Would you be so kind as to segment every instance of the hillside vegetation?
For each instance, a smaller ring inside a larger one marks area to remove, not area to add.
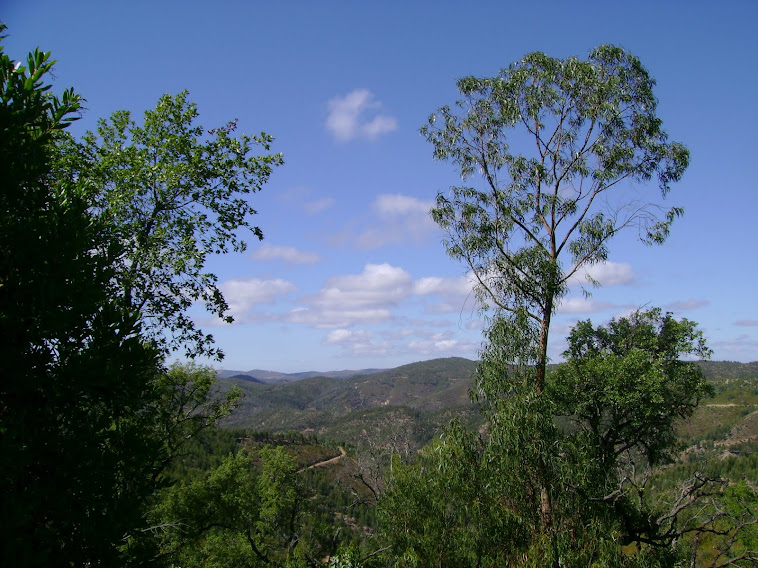
[[[239,387],[244,397],[235,413],[227,419],[226,426],[273,432],[297,431],[356,445],[385,442],[400,432],[415,449],[429,441],[454,416],[464,417],[467,422],[476,422],[478,414],[470,402],[469,391],[474,385],[475,362],[462,358],[448,358],[415,363],[380,372],[343,379],[323,377],[311,377],[296,381],[265,384],[232,377],[219,379],[222,388]]]
[[[471,403],[469,392],[474,385],[476,362],[462,358],[444,358],[410,364],[379,372],[342,379],[322,376],[268,384],[237,377],[219,378],[222,390],[237,386],[244,393],[239,408],[225,421],[225,426],[276,433],[296,431],[357,446],[369,444],[385,444],[400,433],[417,448],[431,440],[454,416],[471,425],[479,425],[482,421],[477,406]],[[758,362],[747,363],[704,361],[699,364],[716,391],[716,395],[699,406],[692,418],[678,426],[683,443],[691,447],[711,442],[726,451],[744,441],[754,439],[758,431]]]

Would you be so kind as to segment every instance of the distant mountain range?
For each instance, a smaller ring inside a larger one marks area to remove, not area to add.
[[[325,377],[337,379],[344,379],[357,376],[374,374],[393,371],[393,369],[367,368],[368,369],[354,370],[326,371],[327,372],[309,371],[292,373],[255,369],[247,371],[227,370],[221,370],[217,371],[217,377],[221,379],[234,378],[244,380],[269,384],[284,381],[296,381],[316,377]],[[747,363],[743,363],[728,361],[705,361],[700,363],[704,370],[706,377],[719,376],[726,379],[731,376],[740,377],[751,375],[758,375],[758,361]],[[402,368],[411,369],[415,366],[423,366],[427,361],[403,366]],[[439,359],[436,361],[455,361],[463,358],[450,358],[448,359]]]
[[[477,406],[471,403],[469,393],[473,386],[477,362],[462,358],[446,358],[415,363],[391,369],[370,369],[351,371],[288,373],[254,370],[245,372],[223,371],[219,373],[219,383],[223,391],[235,384],[242,390],[244,397],[238,409],[226,421],[226,425],[258,431],[278,432],[297,431],[352,445],[384,443],[391,440],[412,449],[423,445],[439,433],[442,427],[455,417],[474,427],[481,425],[482,417]],[[731,380],[758,377],[758,363],[703,362],[704,375],[715,384],[728,384]]]
[[[236,378],[257,382],[266,383],[274,383],[282,381],[295,381],[319,376],[338,379],[342,379],[360,375],[368,375],[384,371],[387,369],[372,369],[331,371],[324,372],[310,371],[294,373],[286,373],[256,369],[248,371],[224,370],[218,371],[217,377],[221,379]]]
[[[222,390],[237,385],[245,395],[240,405],[230,418],[226,420],[226,425],[260,431],[280,432],[298,431],[352,444],[378,437],[386,439],[398,430],[409,439],[408,444],[415,447],[426,442],[455,415],[468,416],[478,414],[469,400],[469,390],[474,384],[475,362],[464,358],[448,358],[415,363],[387,370],[342,371],[315,376],[304,373],[289,374],[281,373],[264,374],[255,370],[243,373],[232,371],[218,374]]]

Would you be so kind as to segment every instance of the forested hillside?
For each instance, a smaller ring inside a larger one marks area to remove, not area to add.
[[[238,409],[222,423],[227,427],[251,429],[255,431],[282,432],[295,431],[358,446],[368,443],[384,445],[392,436],[404,435],[416,448],[432,440],[454,416],[473,426],[483,422],[479,407],[471,403],[470,392],[474,387],[476,362],[459,358],[448,358],[416,363],[349,379],[332,379],[322,376],[275,384],[264,384],[233,376],[219,379],[220,388],[238,387],[243,394]],[[754,402],[748,397],[745,404],[730,401],[748,388],[741,380],[758,377],[758,363],[740,363],[724,361],[705,361],[697,363],[719,394],[714,401],[701,405],[686,428],[693,429],[711,427],[729,430],[736,415],[742,415]]]
[[[260,421],[262,416],[280,416],[282,427],[273,426],[263,433],[255,426],[242,430],[220,429],[218,434],[228,441],[223,446],[216,442],[198,446],[187,463],[204,464],[191,475],[203,475],[228,451],[256,451],[268,445],[281,448],[296,461],[298,471],[316,465],[297,485],[299,491],[320,505],[309,512],[302,511],[303,532],[317,510],[324,523],[321,531],[339,531],[349,546],[342,549],[341,558],[363,559],[362,566],[385,566],[393,554],[387,551],[368,557],[388,545],[387,538],[394,539],[394,525],[376,514],[392,507],[393,493],[383,497],[390,486],[396,488],[420,464],[433,465],[437,453],[447,451],[437,438],[455,435],[449,428],[450,420],[470,420],[478,428],[485,427],[481,408],[458,398],[448,398],[449,405],[444,412],[423,413],[406,406],[383,405],[382,399],[368,399],[367,408],[320,411],[310,409],[302,397],[303,390],[291,384],[276,387],[276,397],[267,398],[264,391],[247,390],[245,397],[260,396],[271,407],[249,417]],[[652,471],[646,484],[650,499],[666,502],[668,492],[702,474],[710,479],[727,479],[752,485],[758,477],[758,377],[753,364],[708,361],[707,368],[714,395],[703,400],[691,417],[676,422],[676,452]],[[426,385],[429,397],[461,381],[473,386],[473,362],[450,359],[417,363],[388,371],[375,379],[390,392],[400,384]],[[722,537],[708,532],[699,537],[697,566],[719,565],[724,559],[717,550],[742,551],[755,537],[753,511],[739,508],[748,506],[747,495],[736,491],[725,504],[746,523],[740,544],[731,543],[727,517],[711,527],[726,533]],[[433,521],[434,505],[430,510],[415,510],[414,523],[423,526]],[[453,482],[441,488],[443,500],[457,499]],[[431,480],[415,478],[417,492],[430,485]],[[364,386],[370,377],[358,377],[355,382],[371,393],[375,389]],[[323,400],[324,390],[312,389],[313,400]],[[336,393],[345,381],[336,379],[332,392]],[[294,397],[288,401],[284,394],[292,392]],[[303,405],[294,417],[288,415]],[[343,457],[340,444],[348,449]],[[231,419],[242,423],[241,415]],[[433,533],[423,536],[432,540]],[[404,499],[404,507],[412,504]],[[422,406],[423,401],[411,399]]]

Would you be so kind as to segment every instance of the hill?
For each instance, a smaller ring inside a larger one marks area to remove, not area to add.
[[[386,441],[393,436],[393,432],[402,431],[407,443],[414,447],[422,445],[434,436],[437,431],[455,415],[464,416],[466,421],[476,420],[476,410],[470,403],[468,391],[472,387],[476,362],[461,358],[447,358],[415,363],[391,369],[341,379],[321,376],[271,383],[253,382],[239,376],[218,379],[224,389],[236,384],[245,395],[239,408],[226,422],[227,426],[273,432],[296,431],[356,444],[378,439]]]
[[[344,370],[323,372],[313,371],[309,371],[293,373],[286,373],[275,371],[256,369],[247,371],[225,370],[222,369],[217,372],[217,378],[224,379],[245,376],[252,378],[260,382],[271,383],[282,381],[295,381],[319,376],[342,379],[360,375],[366,375],[383,371],[386,369]]]
[[[471,426],[479,426],[481,421],[477,407],[470,403],[469,391],[474,385],[476,362],[462,358],[446,358],[414,363],[387,370],[376,370],[347,378],[313,376],[297,379],[291,378],[305,373],[287,375],[291,379],[265,382],[251,372],[219,379],[223,389],[235,384],[244,392],[244,398],[239,408],[226,422],[225,426],[272,433],[294,431],[329,439],[352,446],[397,444],[414,450],[429,441],[455,416]],[[758,371],[758,363],[702,362],[704,373],[717,389],[717,397],[704,401],[693,418],[681,427],[682,438],[690,445],[699,445],[707,440],[712,441],[752,439],[758,416],[751,416],[758,401],[752,394]],[[730,442],[728,448],[735,447],[734,442]]]

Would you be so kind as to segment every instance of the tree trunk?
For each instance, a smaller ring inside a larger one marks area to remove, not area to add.
[[[554,302],[554,298],[551,294],[545,303],[541,326],[536,368],[536,390],[538,395],[542,395],[544,391],[545,386],[547,359],[547,353],[549,333],[549,328],[551,321]],[[553,511],[551,495],[547,487],[547,481],[544,475],[540,495],[540,518],[542,526],[542,530],[550,534],[553,542],[553,557],[554,555],[553,567],[556,568],[559,566],[555,548],[553,525]],[[547,467],[543,460],[542,467],[546,474]]]
[[[542,319],[538,352],[536,367],[536,387],[537,393],[541,395],[544,391],[545,383],[547,359],[547,353],[549,333],[549,328],[551,321],[554,300],[552,296],[546,301],[545,308]]]

